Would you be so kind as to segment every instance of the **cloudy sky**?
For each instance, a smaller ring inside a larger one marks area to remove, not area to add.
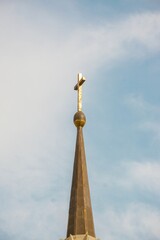
[[[49,240],[65,238],[66,232],[76,133],[76,129],[73,124],[72,119],[76,109],[76,94],[73,90],[77,77],[77,72],[82,72],[87,80],[83,89],[83,109],[87,118],[87,123],[84,129],[84,134],[89,177],[96,234],[101,240],[160,240],[160,234],[160,88],[160,0],[80,0],[41,1],[21,0],[0,0],[0,240]]]

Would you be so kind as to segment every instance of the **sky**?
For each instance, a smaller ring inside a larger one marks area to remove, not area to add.
[[[96,235],[99,240],[160,240],[160,100],[160,0],[87,0],[47,1],[0,0],[0,214],[0,240],[42,240],[65,239],[67,227],[69,203],[76,135],[76,129],[73,123],[73,117],[76,111],[76,93],[73,89],[77,79],[77,75],[80,71],[87,78],[83,88],[83,110],[88,120],[83,130],[84,134],[89,179]]]

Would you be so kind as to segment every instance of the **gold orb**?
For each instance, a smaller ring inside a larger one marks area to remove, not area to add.
[[[84,126],[86,122],[86,118],[83,112],[81,111],[79,111],[75,113],[74,118],[73,120],[76,127],[83,127]]]

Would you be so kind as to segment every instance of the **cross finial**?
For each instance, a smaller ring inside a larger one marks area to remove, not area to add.
[[[81,75],[83,74],[82,73],[78,73],[78,81],[74,88],[74,90],[77,90],[77,111],[82,111],[82,85],[85,81],[85,77]]]

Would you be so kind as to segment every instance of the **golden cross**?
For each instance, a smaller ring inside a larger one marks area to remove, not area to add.
[[[82,85],[85,81],[85,77],[82,76],[82,73],[78,73],[78,81],[74,88],[74,90],[77,90],[77,111],[82,111]]]

